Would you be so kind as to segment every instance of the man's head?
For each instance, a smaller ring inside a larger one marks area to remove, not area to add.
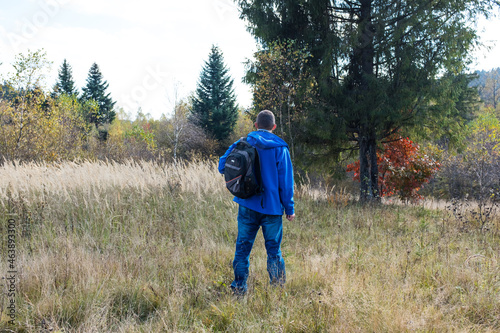
[[[273,131],[276,127],[274,114],[271,111],[267,110],[263,110],[258,114],[255,126],[258,129],[263,129]]]

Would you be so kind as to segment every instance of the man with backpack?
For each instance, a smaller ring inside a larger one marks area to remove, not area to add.
[[[246,149],[243,144],[243,140],[256,149],[258,158],[253,158],[253,169],[245,171],[247,175],[255,175],[259,184],[255,193],[249,197],[241,195],[245,198],[235,196],[234,201],[239,204],[238,219],[238,232],[235,255],[233,265],[235,278],[230,287],[236,295],[244,295],[247,290],[247,283],[250,253],[258,231],[261,226],[262,228],[267,254],[267,267],[271,285],[283,285],[286,279],[285,266],[281,251],[281,244],[283,231],[282,224],[283,211],[290,222],[295,218],[293,194],[294,190],[293,169],[287,144],[272,132],[276,127],[274,115],[271,111],[263,110],[258,114],[255,126],[257,130],[248,134],[247,138],[243,138],[234,143],[219,160],[219,172],[226,175],[226,180],[230,191],[235,187],[235,179],[231,174],[228,178],[227,174],[239,164],[235,157],[236,155],[251,157],[252,153],[240,152]],[[237,182],[243,181],[239,178]]]

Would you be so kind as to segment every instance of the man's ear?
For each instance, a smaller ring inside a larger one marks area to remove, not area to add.
[[[273,130],[275,130],[277,126],[275,123],[272,129]]]
[[[254,124],[254,125],[256,129],[258,129],[258,125],[256,121]]]

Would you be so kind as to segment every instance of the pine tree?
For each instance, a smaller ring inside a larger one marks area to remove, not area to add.
[[[228,74],[228,70],[223,61],[223,56],[220,50],[216,46],[212,46],[211,52],[208,60],[202,70],[196,91],[196,95],[193,100],[192,114],[191,119],[199,126],[216,139],[220,141],[227,139],[233,130],[238,118],[238,109],[233,88],[233,81]]]
[[[463,75],[478,37],[473,24],[482,15],[487,16],[493,12],[495,3],[487,0],[470,1],[462,0],[444,0],[437,3],[424,0],[405,1],[345,0],[334,1],[328,0],[238,0],[242,18],[248,22],[249,28],[265,50],[273,42],[292,39],[297,47],[304,47],[312,56],[307,66],[316,79],[318,91],[317,106],[308,110],[301,128],[313,127],[308,133],[306,143],[315,146],[314,151],[322,150],[326,146],[335,147],[331,150],[358,149],[360,158],[360,198],[364,200],[379,197],[378,180],[377,148],[383,140],[400,129],[421,128],[456,116],[459,97],[468,91],[452,85],[456,77]],[[453,100],[448,97],[451,91]]]
[[[95,62],[90,68],[86,82],[87,82],[86,86],[82,89],[83,93],[81,97],[82,102],[93,100],[98,104],[98,111],[87,114],[87,120],[91,123],[95,124],[97,128],[100,125],[110,123],[114,120],[116,114],[113,109],[116,102],[111,99],[110,93],[105,93],[109,86],[109,84],[104,80],[97,64]]]
[[[61,94],[66,94],[69,96],[78,94],[77,93],[72,75],[72,70],[71,66],[67,62],[65,58],[59,70],[58,80],[56,84],[55,89],[56,93]]]

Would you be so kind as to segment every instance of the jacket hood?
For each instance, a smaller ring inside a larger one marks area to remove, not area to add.
[[[285,141],[276,135],[272,133],[263,131],[254,131],[250,133],[249,132],[247,141],[252,145],[259,149],[268,149],[278,147],[288,147]]]

